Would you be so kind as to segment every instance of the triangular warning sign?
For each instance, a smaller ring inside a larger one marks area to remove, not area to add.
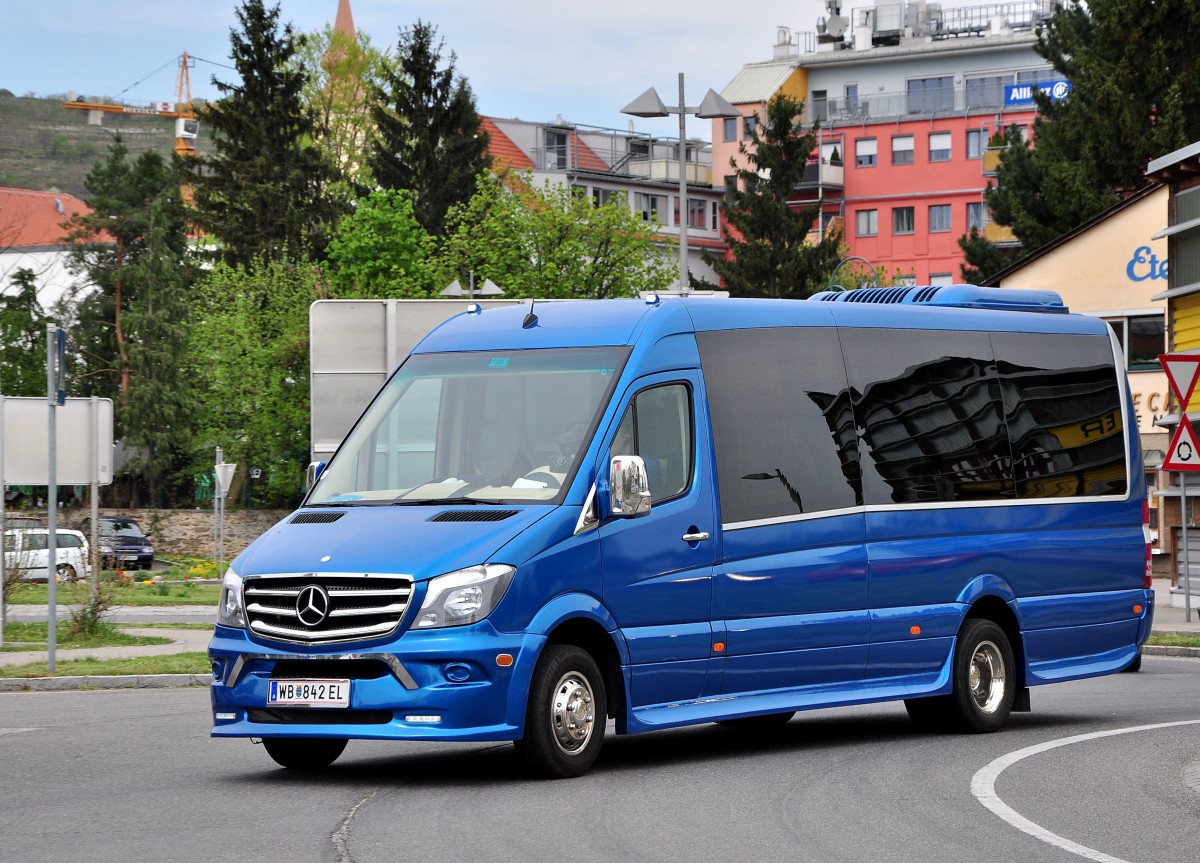
[[[1200,452],[1195,431],[1187,415],[1183,414],[1180,418],[1180,422],[1171,440],[1167,455],[1162,465],[1163,469],[1179,471],[1200,471]]]
[[[1182,410],[1187,411],[1190,405],[1190,401],[1200,380],[1200,355],[1188,354],[1164,354],[1159,356],[1159,360],[1181,405]]]

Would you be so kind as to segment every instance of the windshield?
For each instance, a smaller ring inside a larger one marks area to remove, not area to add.
[[[412,355],[385,386],[322,474],[305,505],[381,505],[453,500],[460,502],[551,502],[557,499],[577,467],[578,460],[628,354],[628,348],[606,347]]]
[[[139,525],[134,520],[116,519],[111,519],[101,522],[100,527],[100,532],[107,536],[111,536],[131,538],[141,538],[145,536]]]

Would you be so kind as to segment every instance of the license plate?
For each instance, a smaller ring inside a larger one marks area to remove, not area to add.
[[[122,555],[120,560],[127,561],[136,561],[139,557],[136,555]]]
[[[282,680],[270,680],[267,705],[286,705],[316,707],[340,707],[344,708],[349,706],[350,683],[349,679],[286,679]]]

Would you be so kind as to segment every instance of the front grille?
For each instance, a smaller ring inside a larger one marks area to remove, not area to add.
[[[306,644],[322,644],[382,637],[393,633],[399,626],[407,609],[412,590],[412,579],[403,575],[303,573],[299,574],[246,576],[243,590],[249,629],[257,635],[276,640]]]

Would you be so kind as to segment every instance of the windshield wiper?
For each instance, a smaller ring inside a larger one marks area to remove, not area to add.
[[[505,502],[501,500],[487,499],[461,496],[457,497],[437,498],[417,498],[413,499],[399,498],[393,501],[391,505],[398,506],[431,505],[441,505],[445,504],[456,505],[500,505]]]
[[[335,507],[381,506],[388,505],[391,501],[375,499],[367,500],[341,501],[334,501],[316,502],[304,504],[302,508]]]

